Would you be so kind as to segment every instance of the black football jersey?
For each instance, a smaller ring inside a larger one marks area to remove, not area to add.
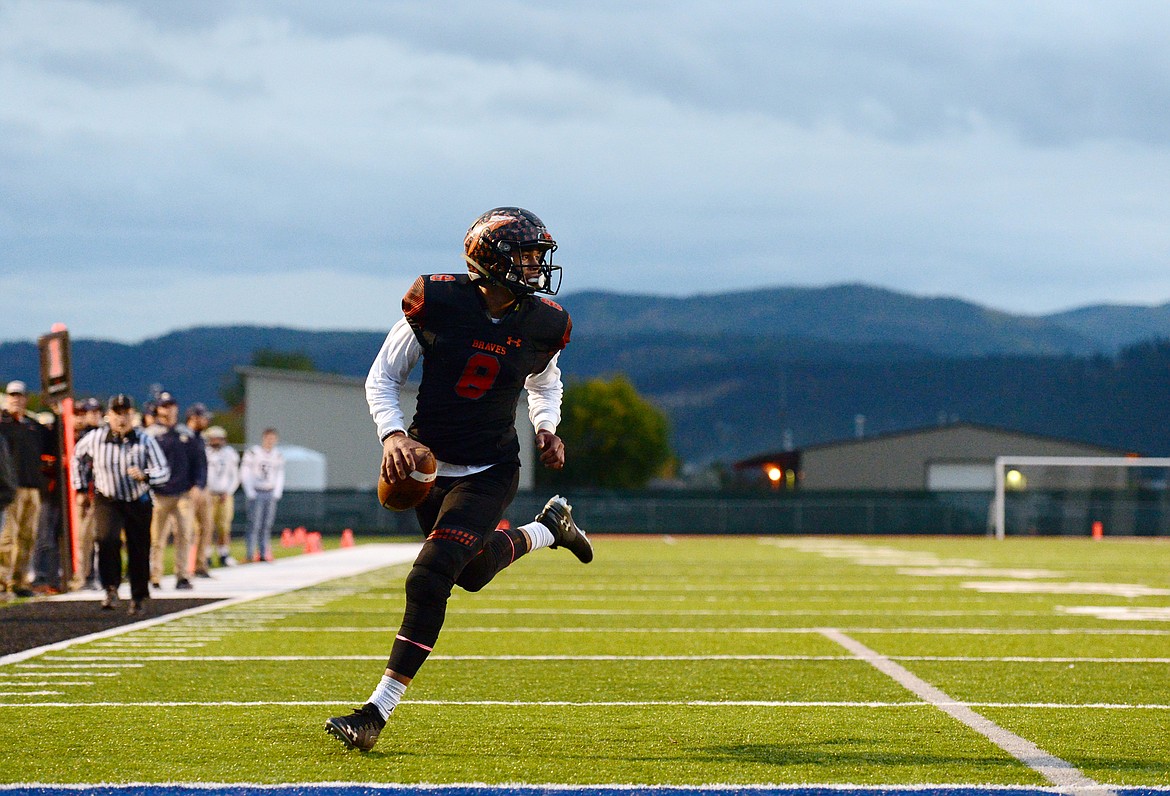
[[[403,299],[403,312],[423,350],[423,368],[415,415],[408,433],[429,447],[441,462],[471,466],[519,461],[519,445],[515,429],[515,412],[526,377],[544,370],[554,355],[568,344],[571,330],[571,317],[559,304],[539,296],[520,297],[504,317],[493,323],[481,293],[467,275],[436,274],[420,276]]]

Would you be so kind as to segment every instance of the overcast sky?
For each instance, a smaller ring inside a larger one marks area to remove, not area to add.
[[[956,296],[999,309],[1035,315],[1095,303],[1162,304],[1170,293],[1170,3],[1076,0],[785,2],[417,2],[288,0],[92,2],[0,1],[0,340],[32,339],[60,320],[78,337],[134,341],[197,324],[256,323],[327,329],[385,329],[400,315],[399,298],[418,273],[460,271],[463,232],[478,213],[497,205],[523,205],[541,216],[560,245],[565,304],[581,289],[678,295],[778,286],[862,282],[920,295]]]

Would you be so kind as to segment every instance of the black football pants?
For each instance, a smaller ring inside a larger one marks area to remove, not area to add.
[[[147,493],[143,500],[127,501],[112,500],[96,492],[94,499],[94,535],[98,550],[99,577],[102,587],[119,587],[122,580],[122,533],[125,532],[128,562],[128,571],[132,599],[143,599],[149,597],[149,559],[151,543],[150,530],[153,506]]]
[[[459,478],[438,478],[427,498],[416,510],[421,525],[428,535],[406,581],[406,607],[402,624],[391,653],[387,668],[408,677],[415,675],[436,642],[445,619],[446,603],[455,584],[469,591],[477,591],[528,550],[523,535],[518,529],[498,531],[497,526],[516,494],[519,478],[519,464],[498,464],[482,472]]]

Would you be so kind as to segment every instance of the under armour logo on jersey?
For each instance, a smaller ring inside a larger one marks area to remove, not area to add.
[[[516,338],[509,336],[506,341],[506,345],[512,346],[521,347],[522,343],[522,338]]]

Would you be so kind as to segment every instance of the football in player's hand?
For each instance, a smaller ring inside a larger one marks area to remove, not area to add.
[[[409,474],[407,478],[393,483],[387,482],[382,475],[379,476],[378,491],[378,498],[381,506],[394,511],[402,511],[414,508],[425,499],[431,488],[436,476],[436,461],[433,455],[428,451],[418,464],[417,469]]]

